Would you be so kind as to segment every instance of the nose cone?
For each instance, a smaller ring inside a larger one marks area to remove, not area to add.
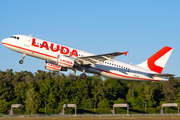
[[[2,44],[6,43],[6,39],[3,39],[2,42]]]
[[[6,46],[7,45],[9,41],[8,38],[6,38],[1,41],[4,46]]]

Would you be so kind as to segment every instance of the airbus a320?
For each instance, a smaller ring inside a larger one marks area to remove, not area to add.
[[[173,48],[166,46],[164,47],[145,61],[138,65],[134,65],[115,60],[113,59],[117,56],[123,55],[127,55],[128,51],[126,52],[116,52],[104,54],[97,55],[80,50],[45,40],[30,36],[24,35],[14,35],[9,38],[2,39],[2,44],[6,47],[14,51],[18,52],[22,54],[22,59],[18,62],[22,65],[24,58],[26,55],[34,57],[45,60],[45,69],[53,71],[66,71],[69,69],[71,69],[73,73],[72,79],[73,81],[77,80],[76,71],[82,71],[82,74],[80,76],[81,80],[86,78],[86,73],[91,73],[101,75],[106,77],[113,78],[121,80],[147,81],[168,81],[170,76],[175,76],[172,74],[162,74],[163,69],[173,49]]]

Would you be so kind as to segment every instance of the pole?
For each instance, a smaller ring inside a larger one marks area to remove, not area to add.
[[[22,114],[22,105],[21,107],[21,116]]]
[[[77,107],[75,104],[75,114],[76,116],[77,112],[76,106]]]
[[[46,101],[45,103],[45,115],[46,113]]]
[[[96,102],[94,102],[94,112],[96,112]]]
[[[148,102],[144,102],[145,104],[145,114],[146,112],[146,103]]]
[[[63,104],[63,116],[65,114],[64,109],[65,106]]]
[[[179,106],[178,108],[178,115],[179,113]]]
[[[113,107],[113,116],[115,113],[114,104]]]
[[[127,105],[127,115],[129,115],[129,105]]]

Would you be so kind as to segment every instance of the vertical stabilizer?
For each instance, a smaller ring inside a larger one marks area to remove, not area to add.
[[[159,73],[160,75],[162,71],[163,71],[164,67],[165,66],[167,61],[170,56],[171,52],[172,52],[173,48],[166,46],[160,50],[152,56],[149,58],[144,62],[136,66],[138,66],[146,69],[150,69],[149,70]]]

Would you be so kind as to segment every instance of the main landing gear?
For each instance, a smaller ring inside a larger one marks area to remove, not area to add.
[[[85,67],[83,66],[82,68],[83,72],[80,76],[81,79],[85,79],[86,77],[85,71]]]
[[[84,73],[83,72],[80,76],[81,79],[85,79],[86,78],[86,74]]]
[[[76,79],[77,81],[76,70],[72,69],[73,75],[71,79],[72,81],[76,81]]]
[[[22,56],[22,60],[19,61],[20,64],[24,63],[23,62],[23,60],[26,55],[26,54],[23,53]]]
[[[72,81],[76,81],[77,80],[76,71],[77,70],[73,70],[72,69],[73,75],[71,79]],[[83,69],[83,73],[80,75],[80,79],[85,79],[86,78],[86,74],[84,73],[85,71]]]

